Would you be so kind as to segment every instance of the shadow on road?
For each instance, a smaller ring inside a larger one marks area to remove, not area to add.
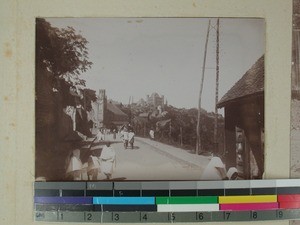
[[[112,144],[121,143],[122,143],[122,141],[112,140],[105,140],[97,143],[100,143],[98,144],[104,145],[108,143]]]
[[[133,149],[131,147],[127,147],[126,151],[127,150],[137,150],[141,148],[138,146],[134,146]]]

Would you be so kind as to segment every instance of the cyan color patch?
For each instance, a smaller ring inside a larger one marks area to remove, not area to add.
[[[124,205],[154,205],[155,203],[155,197],[93,197],[93,204],[98,205],[96,204],[109,205],[119,205],[117,204]]]

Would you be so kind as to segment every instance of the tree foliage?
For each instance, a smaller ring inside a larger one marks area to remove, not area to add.
[[[144,129],[155,129],[155,134],[156,140],[191,150],[195,150],[196,148],[197,131],[196,130],[198,110],[196,108],[186,109],[182,108],[178,108],[171,106],[165,106],[163,110],[167,112],[166,116],[160,117],[151,116],[155,112],[150,110],[147,106],[136,106],[126,110],[124,106],[121,110],[126,113],[131,110],[134,119],[133,122],[133,126],[135,127],[137,135],[148,135],[148,132],[144,133]],[[210,113],[202,109],[201,111],[200,132],[201,130],[201,140],[203,148],[208,152],[213,152],[215,147],[214,144],[214,123],[215,113]],[[219,143],[219,149],[222,149],[224,144],[224,118],[219,115],[218,120],[218,134],[219,134],[217,142]],[[157,126],[157,123],[161,121],[165,121],[169,120],[170,119],[171,123],[168,123],[163,126]],[[142,120],[139,116],[142,113],[148,113],[150,116]]]
[[[58,76],[69,74],[70,76],[74,75],[78,75],[86,70],[91,67],[92,63],[88,59],[88,54],[87,47],[88,41],[83,37],[75,32],[74,28],[70,27],[65,28],[61,29],[50,26],[52,25],[43,18],[37,18],[36,21],[36,65],[46,69],[53,73],[55,77]],[[80,80],[84,83],[81,84],[85,84],[83,80]]]
[[[82,104],[88,112],[89,111],[92,109],[92,105],[91,103],[96,101],[97,100],[96,91],[87,88],[83,90],[84,96],[83,100],[84,102]]]

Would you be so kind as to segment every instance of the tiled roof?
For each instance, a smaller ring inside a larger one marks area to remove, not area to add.
[[[217,106],[220,108],[234,101],[238,101],[238,99],[249,96],[263,94],[264,90],[264,56],[261,56],[249,70],[245,73],[241,79],[236,82],[233,86],[221,99],[218,103]]]
[[[107,108],[108,110],[116,115],[125,116],[127,116],[127,114],[126,114],[117,107],[117,106],[110,102],[107,102]]]

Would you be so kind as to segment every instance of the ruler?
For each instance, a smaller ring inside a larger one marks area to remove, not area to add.
[[[251,180],[223,181],[186,181],[122,182],[109,182],[105,181],[93,182],[34,182],[34,217],[36,221],[114,223],[156,223],[183,222],[246,221],[279,220],[300,219],[300,179],[283,179],[281,180]]]

